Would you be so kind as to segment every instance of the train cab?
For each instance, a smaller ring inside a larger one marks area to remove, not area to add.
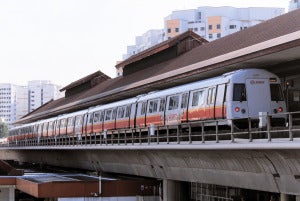
[[[262,113],[272,115],[272,122],[282,126],[285,124],[286,118],[285,111],[286,113],[286,106],[283,95],[281,87],[279,78],[275,75],[262,69],[246,69],[244,70],[240,70],[228,75],[224,75],[230,77],[230,82],[228,85],[228,98],[227,96],[228,104],[227,112],[228,114],[228,119],[236,119],[236,122],[239,122],[241,127],[243,120],[248,121],[245,119],[251,118],[254,127],[259,123],[259,114]]]

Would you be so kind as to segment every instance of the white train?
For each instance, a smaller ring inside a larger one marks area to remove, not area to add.
[[[98,106],[72,113],[50,118],[16,127],[10,130],[10,135],[8,139],[10,142],[34,138],[38,139],[56,136],[84,136],[92,134],[99,134],[105,131],[129,128],[147,128],[151,125],[163,126],[168,125],[177,125],[186,122],[194,122],[206,120],[228,119],[221,124],[231,126],[232,122],[239,127],[247,126],[249,117],[253,125],[257,125],[259,121],[259,112],[266,112],[270,115],[274,115],[271,120],[278,125],[284,125],[286,121],[286,106],[280,83],[280,79],[274,74],[262,69],[244,69],[227,73],[221,76],[205,80],[198,81],[167,89],[137,96],[137,97]]]

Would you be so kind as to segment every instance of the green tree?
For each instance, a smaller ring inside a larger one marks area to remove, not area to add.
[[[0,138],[7,137],[8,135],[8,125],[5,123],[1,121],[3,120],[0,120]]]

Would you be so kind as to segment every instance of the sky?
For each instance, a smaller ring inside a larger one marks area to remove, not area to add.
[[[81,78],[100,70],[111,77],[115,77],[116,73],[115,68],[116,62],[122,60],[122,55],[126,53],[126,46],[135,44],[135,37],[141,35],[151,29],[163,29],[164,18],[176,10],[193,9],[203,6],[261,7],[279,7],[287,9],[289,0],[165,0],[25,0],[0,0],[0,67],[2,71],[0,75],[0,83],[9,83],[26,86],[30,80],[48,80],[57,85],[65,86]]]

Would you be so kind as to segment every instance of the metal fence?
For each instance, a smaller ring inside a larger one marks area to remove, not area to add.
[[[177,125],[158,126],[152,125],[146,128],[133,128],[105,131],[105,132],[80,135],[71,135],[49,136],[40,137],[15,141],[8,143],[4,143],[0,146],[7,146],[11,147],[18,146],[51,146],[74,145],[102,145],[106,146],[111,145],[132,145],[136,146],[141,145],[177,144],[187,144],[212,142],[219,143],[222,141],[234,142],[238,139],[248,140],[248,142],[252,142],[256,140],[265,140],[270,143],[274,139],[279,138],[288,141],[293,141],[295,138],[300,137],[300,122],[297,116],[300,116],[300,112],[293,112],[289,113],[279,113],[280,117],[285,117],[286,121],[285,125],[278,126],[273,124],[272,121],[276,116],[277,114],[271,116],[267,114],[259,117],[246,119],[246,127],[241,129],[231,122],[239,120],[223,119],[210,120],[202,121],[188,122]],[[265,122],[265,125],[258,127],[253,125],[253,120],[257,120],[258,118],[260,122]]]

